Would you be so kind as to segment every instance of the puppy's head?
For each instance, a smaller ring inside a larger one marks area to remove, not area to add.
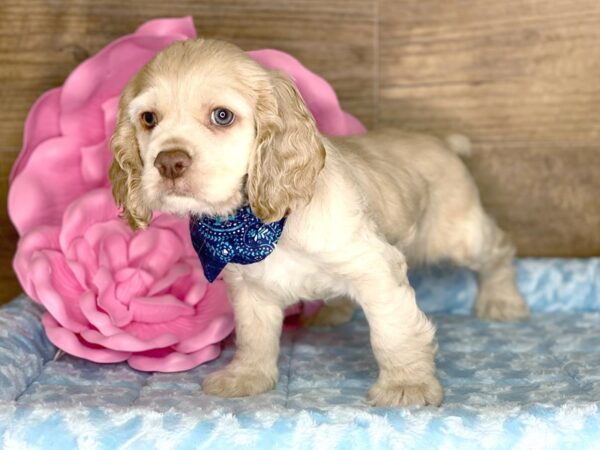
[[[317,177],[324,164],[325,152],[313,119],[293,83],[283,75],[265,69],[245,55],[238,47],[219,41],[199,40],[178,42],[161,52],[128,83],[120,99],[116,128],[111,142],[114,158],[110,171],[114,197],[132,227],[137,228],[146,226],[154,209],[183,215],[189,214],[227,216],[248,201],[256,215],[266,222],[276,221],[311,199]]]

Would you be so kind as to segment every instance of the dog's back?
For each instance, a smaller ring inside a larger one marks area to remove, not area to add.
[[[467,139],[459,135],[451,135],[446,142],[431,136],[390,129],[382,129],[355,136],[330,138],[342,154],[349,167],[348,172],[355,176],[375,221],[389,242],[401,248],[412,263],[421,263],[437,259],[435,248],[425,249],[435,245],[435,234],[442,234],[446,237],[448,228],[461,225],[455,221],[465,216],[465,212],[479,202],[478,193],[470,174],[458,155],[467,155],[470,151],[470,145]],[[431,244],[421,246],[423,239]]]

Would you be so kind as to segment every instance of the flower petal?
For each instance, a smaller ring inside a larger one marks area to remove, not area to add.
[[[55,226],[41,226],[27,234],[19,240],[13,263],[13,268],[24,291],[37,302],[37,295],[35,292],[35,285],[31,278],[30,264],[35,253],[41,250],[48,249],[54,250],[59,248],[58,242],[59,232],[59,228]]]
[[[184,299],[185,303],[189,304],[193,306],[200,302],[206,293],[209,286],[208,282],[202,273],[201,281],[192,283],[186,294]]]
[[[178,263],[173,266],[165,276],[161,279],[156,281],[150,288],[147,295],[152,296],[156,295],[160,293],[164,293],[170,287],[180,278],[184,276],[189,274],[192,270],[188,264],[182,263]],[[202,286],[199,287],[202,289]]]
[[[176,262],[182,256],[183,248],[181,237],[171,230],[151,227],[136,234],[130,242],[129,251],[130,265],[134,266],[138,266],[149,272],[156,278],[162,278],[167,272]]]
[[[82,178],[87,184],[91,188],[108,186],[109,182],[108,178],[108,174],[112,156],[107,140],[103,140],[99,143],[94,145],[85,146],[80,149],[81,153],[81,170]]]
[[[71,331],[60,326],[53,318],[50,314],[46,313],[42,318],[42,322],[49,340],[57,347],[69,354],[95,362],[100,363],[117,363],[127,360],[131,354],[130,352],[120,352],[91,345],[81,339]]]
[[[233,315],[233,311],[227,297],[227,288],[224,281],[218,281],[210,285],[205,296],[202,300],[196,307],[195,324],[194,333],[188,333],[188,337],[183,339],[175,348],[178,352],[189,353],[197,350],[209,344],[220,342],[233,331],[235,325]],[[178,330],[179,335],[183,336],[182,330]]]
[[[142,371],[171,372],[185,371],[193,368],[203,363],[214,359],[218,357],[220,353],[220,345],[210,345],[193,353],[187,354],[179,353],[174,351],[169,353],[165,352],[162,356],[156,356],[141,354],[134,354],[128,359],[128,363],[132,368]]]
[[[53,250],[39,250],[31,260],[30,269],[30,276],[35,289],[36,300],[44,305],[53,317],[64,327],[74,332],[79,332],[87,327],[87,321],[79,308],[79,298],[83,290],[71,272],[62,254]]]
[[[68,248],[64,251],[66,258],[70,261],[76,262],[85,272],[85,282],[81,284],[88,287],[91,282],[91,274],[95,274],[98,269],[98,264],[97,257],[92,248],[83,237],[78,237],[69,243]],[[78,274],[75,275],[80,279]]]
[[[80,170],[80,152],[81,143],[78,139],[61,137],[47,140],[40,144],[32,153],[26,167],[13,179],[9,193],[8,204],[9,215],[20,235],[24,234],[39,225],[59,225],[64,211],[71,202],[89,189],[82,178]]]
[[[82,264],[74,260],[66,259],[66,262],[71,272],[77,281],[84,291],[88,289],[89,287],[86,270]]]
[[[171,287],[170,292],[172,294],[178,298],[183,298],[185,303],[194,306],[203,298],[210,284],[205,277],[201,267],[197,256],[183,259],[192,270],[187,276],[184,276],[176,280]]]
[[[104,267],[100,267],[97,272],[93,277],[93,282],[98,289],[97,305],[109,315],[113,324],[118,327],[123,327],[131,322],[133,315],[126,305],[119,301],[116,295],[116,285],[109,270]]]
[[[189,236],[189,219],[166,213],[157,212],[154,216],[152,222],[152,226],[155,228],[160,228],[169,230],[175,232],[179,236]],[[189,239],[190,244],[191,246],[191,237]],[[195,251],[192,255],[196,255]]]
[[[23,169],[27,164],[32,153],[39,144],[46,140],[60,136],[59,117],[60,97],[62,88],[54,88],[44,93],[34,104],[28,113],[24,128],[24,138],[23,147],[16,160],[12,168],[9,179],[9,184]]]
[[[96,302],[96,297],[94,293],[90,291],[86,291],[80,298],[80,306],[83,314],[92,326],[98,329],[104,336],[109,336],[121,333],[123,331],[114,325],[109,315],[102,311],[98,310]]]
[[[119,301],[124,304],[129,305],[132,299],[146,295],[150,286],[152,286],[154,279],[150,274],[142,269],[136,268],[125,268],[115,274],[115,280],[117,281],[116,290],[116,295]]]
[[[184,348],[196,350],[204,346],[221,340],[234,329],[233,311],[227,298],[226,285],[222,280],[209,285],[205,297],[195,306],[195,315],[180,317],[174,320],[153,324],[148,324],[134,321],[124,327],[124,331],[142,339],[151,339],[162,334],[169,333],[175,334],[185,347]],[[209,329],[211,322],[223,316],[227,319],[214,328]],[[190,340],[189,344],[184,342]]]
[[[163,296],[133,298],[130,303],[129,309],[132,314],[132,319],[137,322],[146,323],[161,323],[174,320],[179,317],[194,315],[195,311],[194,308],[188,305],[171,295],[161,295]]]
[[[115,204],[109,189],[100,188],[86,193],[70,204],[64,213],[63,223],[60,236],[61,247],[65,252],[69,248],[69,244],[78,237],[85,237],[96,252],[98,251],[97,244],[103,234],[109,231],[125,235],[126,236],[132,234],[128,227],[119,220],[109,220],[112,219],[117,219],[119,212]],[[90,231],[90,228],[96,224],[100,225],[98,229]]]
[[[103,255],[102,247],[108,242],[117,239],[125,239],[127,242],[134,233],[121,219],[114,217],[103,222],[95,223],[90,224],[84,232],[84,238],[89,243],[92,250],[99,258],[106,258],[106,254]],[[106,259],[102,260],[108,265],[113,263],[120,264],[123,262],[123,258],[128,256],[128,251],[125,247],[124,254],[112,255],[116,258],[112,261]],[[102,265],[102,261],[99,261],[99,265]]]
[[[117,232],[111,232],[109,235],[105,236],[100,245],[99,263],[100,265],[108,268],[111,272],[115,272],[127,266],[128,260],[128,246],[127,235],[122,231],[121,227],[118,227]]]
[[[114,350],[122,351],[137,352],[167,347],[171,346],[179,340],[174,334],[162,334],[152,339],[139,339],[132,335],[123,332],[109,336],[105,336],[95,330],[88,329],[81,332],[81,336],[87,341]]]
[[[235,326],[234,321],[232,316],[224,315],[212,317],[212,318],[204,324],[204,328],[198,330],[198,334],[185,340],[174,346],[174,349],[183,353],[188,353],[196,351],[210,344],[219,342],[226,338],[233,330]]]
[[[225,282],[221,280],[210,285],[205,296],[196,306],[194,315],[181,317],[174,320],[153,324],[149,324],[133,321],[122,329],[127,332],[141,339],[152,339],[163,334],[170,333],[175,334],[179,341],[177,348],[186,349],[186,353],[197,350],[207,345],[218,342],[228,335],[234,328],[233,312],[230,304],[227,299]],[[215,325],[210,324],[215,320]]]

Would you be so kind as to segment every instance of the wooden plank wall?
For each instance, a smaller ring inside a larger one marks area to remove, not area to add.
[[[484,202],[517,242],[521,255],[600,255],[600,82],[600,3],[596,0],[393,0],[269,0],[215,2],[211,0],[95,0],[1,0],[0,13],[0,198],[6,203],[8,173],[21,145],[22,126],[29,107],[42,92],[60,84],[76,65],[114,39],[133,30],[143,22],[156,17],[193,15],[199,35],[229,40],[246,49],[273,47],[292,53],[308,67],[324,76],[335,87],[343,106],[370,127],[381,124],[439,133],[461,131],[473,138],[476,153],[469,163],[481,188]],[[10,265],[17,238],[3,207],[0,211],[0,302],[20,292]]]
[[[503,227],[510,231],[523,255],[600,255],[600,2],[596,0],[469,0],[459,1],[415,0],[407,1],[381,0],[379,7],[379,106],[376,122],[429,131],[460,130],[472,138],[476,145],[471,165],[486,205]]]

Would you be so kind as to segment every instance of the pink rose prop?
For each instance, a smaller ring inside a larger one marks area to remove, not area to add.
[[[39,227],[22,238],[14,263],[25,291],[47,309],[42,321],[50,340],[67,353],[101,363],[127,361],[134,369],[171,372],[185,370],[216,357],[220,352],[219,342],[231,333],[234,326],[230,304],[226,300],[226,287],[221,279],[210,285],[204,277],[188,236],[186,223],[169,215],[158,215],[147,230],[134,232],[120,219],[109,189],[97,189],[82,196],[67,208],[60,225]]]
[[[121,220],[109,192],[108,168],[112,157],[108,144],[114,128],[118,97],[129,79],[159,51],[178,40],[196,37],[192,18],[175,19],[158,19],[145,23],[134,33],[114,41],[74,70],[62,87],[48,91],[32,107],[25,124],[23,148],[11,172],[8,212],[21,237],[14,260],[14,269],[26,292],[48,310],[42,320],[50,340],[65,352],[97,362],[127,361],[135,369],[170,372],[188,369],[219,355],[218,342],[233,330],[233,320],[222,279],[208,286],[190,242],[187,220],[163,215],[158,215],[146,230],[133,233]],[[335,136],[365,132],[359,121],[341,109],[334,91],[327,82],[307,69],[291,56],[276,50],[256,50],[248,54],[268,68],[283,70],[295,80],[321,131]]]

